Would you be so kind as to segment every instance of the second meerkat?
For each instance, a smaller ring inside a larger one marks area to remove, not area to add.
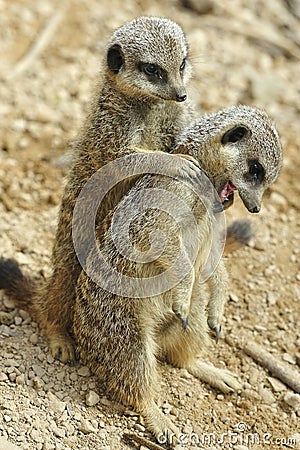
[[[218,327],[222,317],[227,281],[226,270],[221,259],[205,285],[199,283],[199,278],[209,254],[211,241],[219,238],[211,235],[210,216],[203,200],[208,196],[209,188],[213,186],[222,204],[230,200],[236,189],[249,212],[255,213],[260,210],[263,193],[277,179],[282,163],[282,152],[279,137],[274,125],[265,112],[246,106],[239,106],[225,109],[213,114],[203,116],[184,132],[175,151],[180,155],[188,154],[196,159],[209,181],[207,185],[202,178],[201,196],[166,170],[166,175],[149,174],[142,177],[123,199],[116,209],[106,216],[107,232],[98,244],[103,256],[103,261],[98,260],[99,254],[92,249],[86,256],[86,264],[78,279],[73,328],[74,335],[81,357],[104,382],[112,397],[125,404],[130,404],[144,416],[147,426],[159,439],[166,434],[169,441],[180,434],[178,429],[161,411],[155,402],[158,379],[157,363],[160,358],[178,367],[185,368],[193,375],[226,393],[239,388],[239,384],[229,372],[204,363],[198,356],[207,349],[209,338],[207,322],[211,328]],[[173,311],[174,302],[186,306],[190,310],[189,323],[185,332]],[[175,264],[180,256],[188,269],[178,282],[177,274],[182,275],[181,270],[176,269],[174,286],[164,290],[164,282],[172,280]],[[164,236],[164,246],[158,252],[152,247],[154,230],[159,230]],[[129,209],[131,213],[128,244],[123,238],[118,244],[117,239],[124,234],[124,217],[130,216]],[[149,191],[152,196],[149,207],[142,208]],[[191,249],[196,247],[196,257],[190,261]],[[176,213],[176,221],[169,212],[169,204]],[[102,283],[112,279],[116,279],[107,288]],[[158,291],[153,294],[151,287],[157,282]],[[132,294],[121,295],[128,287]],[[136,293],[139,288],[145,291],[143,296]],[[144,263],[140,263],[138,251],[144,258]],[[177,197],[177,205],[170,199]],[[119,281],[114,272],[121,274]],[[168,155],[160,155],[165,158],[173,158]],[[187,206],[193,214],[187,214]]]
[[[73,248],[72,235],[72,218],[74,206],[82,187],[92,174],[105,164],[132,151],[132,147],[143,147],[143,151],[168,151],[174,146],[177,137],[191,119],[192,113],[186,101],[186,85],[191,73],[186,39],[180,26],[168,19],[152,17],[142,17],[126,24],[115,31],[109,42],[104,63],[102,79],[94,96],[91,111],[85,123],[78,140],[75,144],[75,162],[67,181],[61,205],[52,258],[53,273],[42,292],[34,296],[31,302],[31,311],[48,338],[50,349],[53,355],[63,361],[74,360],[73,344],[69,334],[71,327],[75,296],[75,285],[81,269]],[[96,219],[99,223],[130,187],[130,182],[118,185],[105,199]]]

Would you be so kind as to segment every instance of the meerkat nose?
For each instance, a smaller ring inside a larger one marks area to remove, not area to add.
[[[185,101],[187,97],[187,95],[185,94],[181,95],[177,94],[176,99],[176,101],[181,102]]]
[[[255,206],[251,209],[251,213],[258,213],[260,211],[260,207],[259,206]]]

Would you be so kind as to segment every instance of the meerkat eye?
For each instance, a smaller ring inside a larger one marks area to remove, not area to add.
[[[159,66],[158,66],[154,64],[145,64],[143,68],[144,73],[149,76],[159,76],[160,70]]]
[[[164,81],[167,81],[167,74],[164,69],[163,69],[159,66],[155,64],[150,63],[146,63],[140,62],[138,65],[138,69],[150,78],[151,81],[155,81],[153,80],[157,79]]]
[[[250,131],[247,127],[239,125],[234,127],[229,130],[222,136],[222,141],[221,139],[222,144],[230,143],[234,143],[239,141]]]
[[[249,166],[249,176],[252,180],[253,181],[260,183],[263,181],[265,175],[265,171],[262,165],[256,160],[251,160],[248,162]]]
[[[180,66],[180,70],[181,72],[185,69],[186,63],[186,59],[184,58]]]

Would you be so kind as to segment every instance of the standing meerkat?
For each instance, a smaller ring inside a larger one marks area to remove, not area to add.
[[[111,38],[107,48],[102,78],[94,95],[91,111],[84,125],[78,140],[74,145],[75,161],[68,178],[62,200],[52,257],[53,272],[42,292],[29,295],[27,306],[46,334],[52,355],[64,362],[74,360],[73,342],[69,334],[71,327],[75,296],[75,285],[81,269],[73,248],[72,235],[72,216],[77,197],[83,186],[93,173],[105,164],[132,151],[132,146],[143,147],[143,151],[165,151],[174,147],[177,137],[191,119],[192,113],[186,101],[186,84],[190,76],[191,68],[188,56],[188,48],[184,34],[180,26],[168,19],[152,17],[142,17],[126,24],[115,31]],[[118,185],[106,198],[102,204],[97,219],[99,223],[129,188],[133,180]]]

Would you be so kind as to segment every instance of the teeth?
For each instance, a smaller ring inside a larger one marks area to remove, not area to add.
[[[221,202],[224,202],[229,199],[228,198],[232,191],[236,190],[236,188],[231,182],[227,182],[225,186],[223,188],[219,195]]]

